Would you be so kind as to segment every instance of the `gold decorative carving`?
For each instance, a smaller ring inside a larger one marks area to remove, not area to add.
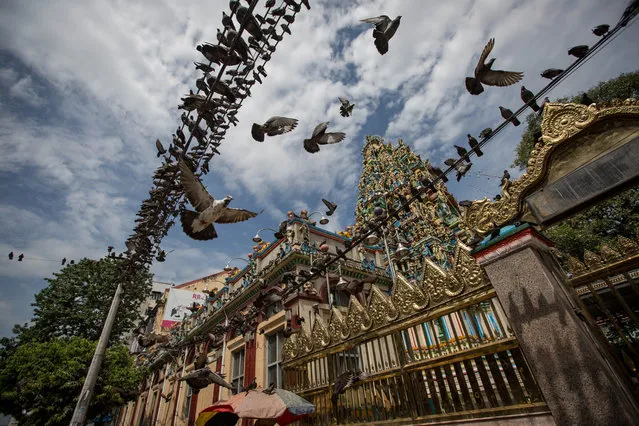
[[[325,347],[329,345],[331,340],[329,333],[325,324],[321,316],[317,315],[314,322],[313,327],[311,334],[311,339],[314,347],[317,349]]]
[[[293,335],[287,339],[286,340],[283,345],[283,350],[285,359],[291,359],[295,358],[298,354],[298,349],[296,341],[296,335]]]
[[[385,324],[397,318],[399,314],[391,299],[376,286],[374,284],[371,288],[371,294],[368,305],[368,310],[371,318],[377,327]]]
[[[534,187],[544,179],[550,154],[560,145],[594,123],[608,117],[617,116],[630,116],[639,117],[639,99],[626,99],[590,105],[555,103],[547,103],[545,107],[542,124],[542,142],[536,145],[531,153],[526,172],[517,180],[511,183],[506,194],[502,194],[502,199],[493,202],[487,198],[473,202],[465,211],[465,223],[471,230],[482,235],[486,234],[495,226],[501,226],[505,223],[518,217],[524,212],[524,198]]]
[[[604,263],[601,257],[594,253],[588,250],[584,250],[584,262],[586,266],[590,269],[595,269],[603,265]]]
[[[569,256],[568,259],[568,267],[572,274],[574,275],[578,275],[583,273],[587,271],[588,268],[587,268],[585,264],[580,261],[580,260],[573,256]]]
[[[446,273],[434,263],[428,259],[424,259],[422,271],[422,286],[427,295],[436,303],[441,302],[445,297],[445,291],[447,284],[448,286]]]
[[[484,284],[484,275],[482,270],[473,258],[469,255],[470,249],[460,242],[457,242],[455,253],[455,259],[453,267],[453,272],[458,279],[464,284],[469,287],[477,287]]]
[[[419,287],[413,285],[405,278],[401,272],[397,272],[397,278],[393,286],[392,299],[394,304],[402,314],[410,314],[413,310],[418,311],[422,309],[428,305],[429,299]]]
[[[599,251],[601,256],[607,264],[621,258],[621,256],[618,252],[607,245],[603,244],[605,245],[602,245]]]
[[[332,341],[336,342],[345,339],[349,336],[350,330],[341,313],[337,308],[333,307],[331,319],[329,323],[329,332]]]
[[[372,321],[370,316],[368,313],[360,303],[355,296],[351,295],[350,298],[349,306],[346,318],[351,332],[351,337],[363,331],[366,331],[372,327]]]
[[[313,351],[313,344],[311,340],[307,334],[303,325],[296,334],[297,338],[296,340],[296,344],[298,351],[298,353],[303,351],[307,353]]]
[[[639,250],[639,244],[636,242],[630,239],[623,236],[618,236],[616,240],[617,246],[619,247],[621,252],[625,253],[625,254],[634,252],[638,250]]]

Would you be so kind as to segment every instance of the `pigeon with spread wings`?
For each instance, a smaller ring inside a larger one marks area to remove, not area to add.
[[[260,214],[243,209],[229,208],[228,205],[232,199],[230,195],[221,200],[216,200],[212,197],[198,178],[197,179],[191,170],[181,158],[179,163],[180,175],[180,180],[187,198],[196,211],[185,209],[181,214],[181,220],[183,231],[192,238],[198,240],[209,240],[217,238],[217,233],[214,227],[214,223],[223,224],[241,222],[256,216]]]
[[[338,97],[339,100],[341,104],[340,108],[340,112],[341,116],[345,117],[349,117],[352,113],[352,111],[355,105],[353,104],[347,99],[340,97]]]
[[[269,136],[274,136],[290,132],[295,129],[298,123],[298,119],[276,116],[270,118],[263,124],[254,123],[251,130],[252,137],[259,142],[263,142],[265,134]]]
[[[491,38],[483,50],[474,72],[474,77],[467,77],[465,80],[466,87],[469,93],[473,95],[480,95],[484,90],[482,83],[489,86],[508,86],[516,83],[523,78],[523,73],[519,72],[496,70],[492,70],[491,68],[496,58],[491,59],[486,63],[487,58],[494,46],[494,38]]]
[[[383,55],[388,52],[388,43],[395,33],[400,24],[401,16],[398,16],[396,19],[392,20],[386,15],[382,15],[377,17],[363,19],[360,21],[376,25],[373,31],[374,43],[379,53]]]
[[[314,130],[311,139],[304,139],[304,147],[307,152],[311,153],[315,153],[320,151],[319,145],[333,144],[341,142],[345,137],[345,133],[341,132],[327,133],[326,132],[329,122],[325,122],[318,125]]]

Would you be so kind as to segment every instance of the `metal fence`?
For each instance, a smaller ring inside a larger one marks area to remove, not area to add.
[[[447,313],[412,321],[412,325],[397,329],[390,326],[386,334],[381,330],[365,340],[360,337],[350,347],[331,353],[330,348],[311,357],[286,363],[283,373],[284,387],[316,404],[316,414],[300,422],[307,425],[350,424],[377,422],[397,424],[410,424],[421,421],[487,417],[519,413],[540,413],[549,411],[495,296]],[[369,377],[359,385],[348,389],[340,395],[336,407],[331,401],[335,379],[344,372],[353,370],[367,373]]]

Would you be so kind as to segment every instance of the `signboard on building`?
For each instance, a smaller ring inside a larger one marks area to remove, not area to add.
[[[191,312],[187,309],[195,303],[199,304],[204,304],[207,297],[205,293],[195,292],[180,289],[170,288],[167,300],[163,318],[161,326],[165,328],[170,327],[182,320],[185,314],[190,316]]]

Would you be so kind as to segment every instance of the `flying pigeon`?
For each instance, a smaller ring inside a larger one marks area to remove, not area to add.
[[[274,393],[275,389],[275,384],[273,381],[268,387],[261,391],[264,393],[268,395],[272,395]]]
[[[156,147],[158,151],[157,156],[158,157],[162,156],[162,155],[166,154],[167,151],[164,148],[160,140],[158,139],[156,139]]]
[[[329,216],[333,215],[334,212],[338,206],[336,206],[338,205],[327,200],[322,198],[322,202],[324,203],[328,210],[326,213],[327,216]]]
[[[339,101],[341,102],[340,111],[341,116],[345,117],[349,117],[352,113],[352,111],[355,105],[351,103],[350,102],[350,101],[344,98],[340,97],[338,97]]]
[[[474,137],[469,134],[467,134],[468,141],[469,145],[474,152],[476,153],[477,157],[482,157],[483,153],[480,148],[478,142]]]
[[[186,381],[189,386],[193,389],[193,393],[196,394],[202,389],[211,384],[215,384],[233,390],[232,386],[224,380],[217,374],[208,368],[202,368],[186,375],[181,378],[180,381]]]
[[[564,70],[560,69],[551,68],[544,70],[541,74],[541,76],[548,79],[552,79],[558,76],[564,72]]]
[[[514,126],[518,126],[521,124],[519,120],[515,117],[512,111],[508,109],[501,106],[499,106],[500,111],[503,118],[507,120],[512,122]]]
[[[594,34],[597,36],[602,36],[606,34],[609,30],[610,26],[606,24],[602,24],[597,26],[592,29],[593,34]]]
[[[24,254],[21,253],[18,257],[18,261],[22,262],[24,257]]]
[[[511,85],[516,83],[523,78],[523,72],[517,72],[497,70],[492,70],[491,68],[495,60],[493,57],[489,62],[485,62],[487,58],[494,46],[494,38],[491,38],[483,50],[474,72],[474,77],[466,77],[465,82],[466,88],[471,95],[480,95],[484,90],[482,83],[491,86],[498,86],[502,87]]]
[[[186,209],[182,212],[180,217],[183,229],[186,234],[192,238],[198,240],[208,240],[216,238],[217,234],[213,223],[234,223],[247,220],[260,214],[246,210],[227,207],[233,198],[230,195],[221,200],[215,200],[209,193],[204,186],[194,175],[182,158],[179,162],[180,176],[180,181],[184,189],[187,198],[196,211]]]
[[[523,102],[536,112],[537,112],[541,109],[540,108],[537,104],[534,98],[535,97],[534,93],[522,86],[521,89],[521,98]]]
[[[345,137],[345,133],[341,132],[325,133],[328,126],[329,122],[325,122],[316,126],[310,139],[304,139],[304,147],[307,152],[311,153],[315,153],[320,151],[319,145],[333,144],[341,142]]]
[[[340,394],[344,394],[347,389],[352,387],[369,377],[368,374],[363,372],[357,371],[346,371],[339,376],[335,382],[333,392],[331,399],[332,403],[336,405]]]
[[[388,42],[394,35],[400,23],[401,15],[391,21],[389,17],[385,15],[382,15],[377,17],[364,19],[360,21],[376,25],[373,31],[374,43],[379,53],[383,55],[388,52]]]
[[[574,56],[578,58],[583,58],[587,53],[589,49],[589,46],[585,45],[577,45],[579,46],[575,46],[568,50],[568,54]]]
[[[61,264],[63,266],[65,265],[67,260],[66,257],[62,259]]]
[[[9,260],[13,260],[14,256],[14,253],[12,252],[10,252],[8,256]]]
[[[251,133],[254,139],[259,142],[263,142],[265,134],[269,136],[274,136],[290,132],[297,127],[298,119],[276,116],[270,118],[262,125],[254,123],[251,130]]]
[[[455,167],[457,174],[456,178],[457,178],[458,183],[459,182],[461,178],[465,176],[465,175],[470,169],[473,163],[464,161],[457,164],[455,160],[453,159],[448,159],[444,161],[444,164]]]

